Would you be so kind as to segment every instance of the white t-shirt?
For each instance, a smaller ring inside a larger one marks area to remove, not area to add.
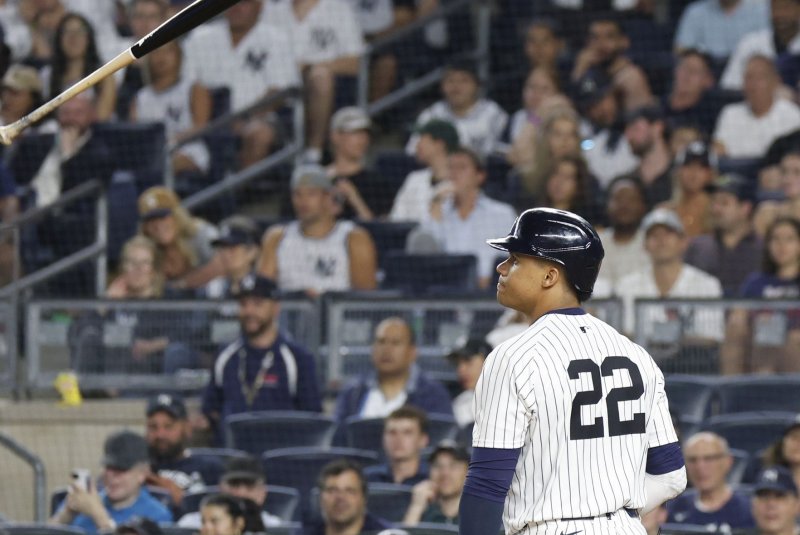
[[[609,129],[604,129],[592,135],[582,143],[582,152],[590,172],[597,180],[600,186],[605,190],[614,178],[634,171],[639,163],[639,159],[634,155],[628,142],[623,134],[611,150],[608,145],[610,134]]]
[[[452,123],[458,131],[460,142],[485,156],[490,154],[497,148],[508,121],[508,115],[496,102],[486,99],[479,99],[468,113],[463,116],[456,115],[445,101],[439,101],[424,110],[417,118],[416,125],[421,126],[434,119],[444,120]],[[419,138],[415,133],[409,140],[406,147],[407,153],[413,155]]]
[[[374,34],[388,29],[394,23],[394,8],[392,0],[347,0],[355,13],[359,22],[361,28],[365,35]]]
[[[389,217],[390,221],[404,221],[423,222],[428,216],[430,203],[434,195],[433,174],[430,168],[409,172],[395,198]]]
[[[196,29],[187,39],[184,47],[189,78],[198,81],[209,88],[228,87],[231,93],[231,107],[234,111],[242,109],[266,94],[268,90],[279,90],[299,84],[299,76],[292,48],[292,43],[286,29],[262,24],[255,27],[233,48],[228,24],[211,24]]]
[[[640,269],[621,278],[615,288],[615,294],[622,299],[624,308],[624,330],[629,333],[634,333],[636,311],[634,305],[634,300],[638,298],[721,298],[723,294],[721,284],[717,278],[690,265],[684,264],[679,276],[666,296],[661,296],[655,281],[652,268]],[[640,332],[635,333],[647,340],[676,326],[681,327],[683,335],[703,338],[711,340],[721,340],[724,334],[724,326],[723,309],[718,307],[697,307],[675,310],[650,306],[646,317],[639,317]]]
[[[320,293],[328,291],[345,291],[351,288],[350,273],[350,260],[348,244],[349,236],[355,225],[350,221],[338,221],[328,235],[323,238],[309,238],[304,235],[297,220],[285,225],[284,234],[277,248],[277,261],[278,265],[277,284],[282,290],[293,291],[312,289]]]
[[[727,156],[734,158],[755,158],[762,157],[774,140],[781,136],[800,128],[800,108],[793,102],[780,98],[775,100],[769,111],[763,116],[758,118],[753,115],[750,108],[746,102],[733,103],[726,106],[722,109],[712,138],[725,146]]]
[[[454,415],[457,425],[462,428],[474,422],[474,402],[475,394],[474,390],[466,390],[456,396],[452,403]]]
[[[291,36],[296,61],[302,64],[313,64],[330,61],[344,57],[361,55],[364,49],[363,33],[353,9],[345,0],[320,0],[302,20],[296,19],[291,0],[277,0],[265,4],[262,14],[263,20],[271,26],[277,26],[288,31]]]
[[[623,244],[618,243],[613,239],[614,232],[612,228],[606,228],[598,232],[605,254],[600,270],[598,278],[605,280],[613,287],[621,277],[631,272],[632,268],[650,268],[650,259],[644,248],[644,233],[639,229],[630,242]]]
[[[725,89],[739,90],[743,87],[744,74],[748,60],[755,55],[759,55],[774,59],[776,53],[774,42],[774,35],[771,28],[746,34],[740,41],[728,62],[720,81],[720,86]],[[788,45],[788,52],[794,55],[800,54],[800,32]]]

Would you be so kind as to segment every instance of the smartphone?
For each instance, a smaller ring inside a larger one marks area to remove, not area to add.
[[[72,470],[72,480],[74,485],[79,488],[85,491],[89,490],[91,482],[91,471],[88,469],[83,469],[77,468]]]

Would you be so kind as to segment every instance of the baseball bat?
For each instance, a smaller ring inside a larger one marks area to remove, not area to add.
[[[219,14],[240,0],[197,0],[164,22],[149,34],[108,62],[33,111],[15,122],[0,128],[0,143],[8,145],[28,126],[49,114],[63,103],[98,83],[119,70],[128,66],[135,60],[143,57],[150,52],[179,37]]]

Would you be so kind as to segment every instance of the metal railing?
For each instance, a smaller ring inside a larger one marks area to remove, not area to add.
[[[17,357],[16,353],[17,341],[17,316],[15,307],[11,305],[9,301],[0,301],[0,391],[15,391],[17,378]]]
[[[462,11],[470,12],[476,6],[475,27],[475,50],[461,52],[460,57],[470,57],[476,60],[478,76],[483,80],[487,79],[489,71],[489,45],[491,14],[491,7],[488,1],[478,0],[455,0],[437,8],[429,14],[367,45],[360,59],[357,81],[357,105],[366,111],[370,116],[374,116],[394,107],[403,101],[426,90],[440,81],[444,72],[442,66],[406,83],[396,90],[374,102],[369,103],[369,85],[372,55],[402,41],[417,37],[430,23],[445,19],[446,17]]]
[[[34,514],[36,522],[45,522],[47,518],[46,474],[45,467],[41,459],[8,435],[0,432],[0,445],[25,462],[32,468],[34,476]]]

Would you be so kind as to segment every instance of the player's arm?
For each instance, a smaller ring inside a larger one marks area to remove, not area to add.
[[[481,448],[476,446],[473,451],[468,473],[459,507],[459,535],[482,535],[500,533],[504,503],[514,475],[521,448],[513,449]]]
[[[685,489],[687,481],[683,457],[678,441],[665,445],[653,447],[648,450],[645,479],[646,503],[641,513],[645,514],[655,509],[663,503],[677,496]]]

